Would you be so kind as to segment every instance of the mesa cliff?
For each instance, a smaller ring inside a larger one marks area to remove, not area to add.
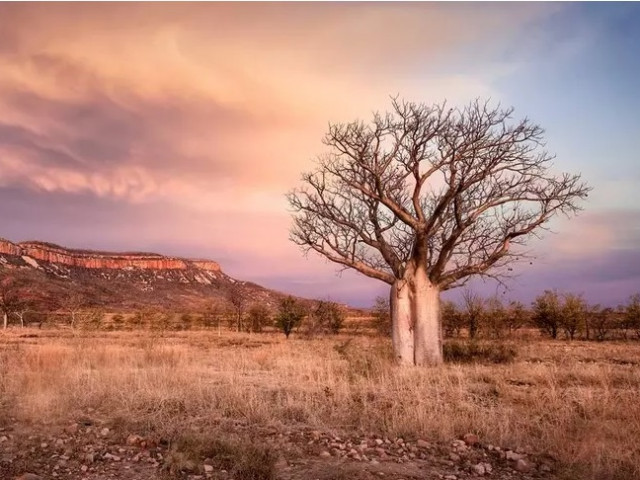
[[[71,249],[48,243],[32,241],[15,244],[5,239],[0,239],[0,253],[13,256],[28,257],[37,261],[74,267],[92,269],[138,269],[161,270],[185,270],[189,268],[194,268],[214,272],[221,272],[220,266],[216,262],[207,260],[194,260],[163,256],[158,254],[148,253],[114,253],[98,251]]]
[[[239,285],[253,301],[273,304],[283,295],[255,284],[234,279],[223,272],[219,264],[213,260],[180,258],[153,253],[131,252],[108,252],[66,248],[61,246],[41,241],[13,242],[0,238],[0,273],[8,271],[27,278],[37,290],[53,300],[65,297],[72,293],[82,295],[87,303],[122,310],[144,307],[164,307],[176,309],[190,309],[223,302],[232,285]]]

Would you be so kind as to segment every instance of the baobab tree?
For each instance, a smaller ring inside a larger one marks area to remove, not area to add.
[[[334,262],[391,285],[392,341],[395,355],[402,364],[440,364],[443,358],[439,300],[441,291],[465,284],[474,275],[502,279],[511,263],[524,253],[519,248],[548,225],[549,220],[559,213],[570,215],[579,210],[578,201],[587,196],[589,189],[579,175],[551,173],[553,157],[544,150],[543,129],[527,119],[513,121],[513,108],[502,109],[477,100],[462,108],[447,108],[445,103],[431,106],[393,99],[391,113],[374,114],[372,123],[355,122],[331,125],[323,141],[329,150],[318,159],[316,170],[303,174],[303,186],[288,193],[289,201],[295,212],[291,238],[306,251],[314,251]]]

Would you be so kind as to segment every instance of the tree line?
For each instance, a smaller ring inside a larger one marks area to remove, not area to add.
[[[442,328],[444,336],[451,338],[455,337],[501,339],[512,337],[519,331],[536,328],[543,335],[552,339],[564,338],[570,340],[576,339],[602,341],[609,339],[640,339],[640,294],[631,295],[626,303],[615,308],[589,304],[581,295],[570,293],[561,293],[555,290],[546,290],[535,298],[530,307],[518,301],[506,301],[496,295],[485,298],[467,289],[459,302],[441,301]],[[374,324],[379,333],[391,335],[391,321],[389,313],[389,300],[379,296],[373,309]]]
[[[9,325],[27,326],[65,325],[75,329],[95,330],[102,329],[123,330],[144,328],[163,331],[189,330],[193,328],[224,328],[238,332],[259,333],[266,329],[282,331],[287,338],[295,331],[311,336],[322,334],[337,334],[343,326],[346,312],[342,306],[330,300],[304,301],[290,296],[279,298],[273,307],[263,301],[255,301],[250,293],[238,282],[225,290],[221,301],[211,303],[200,312],[177,313],[151,307],[142,308],[130,313],[109,313],[102,307],[90,304],[84,297],[76,292],[60,293],[56,299],[42,297],[37,294],[28,280],[17,274],[0,272],[0,313],[5,330]]]

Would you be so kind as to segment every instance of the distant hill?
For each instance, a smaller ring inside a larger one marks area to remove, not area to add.
[[[71,249],[49,243],[37,241],[14,243],[0,238],[0,272],[13,271],[26,279],[44,300],[52,304],[73,293],[79,296],[85,305],[108,308],[113,311],[129,311],[146,307],[159,307],[175,311],[197,311],[211,304],[222,303],[229,290],[236,285],[253,301],[275,306],[284,293],[273,291],[252,283],[234,279],[224,273],[219,264],[211,260],[176,258],[153,253],[126,252],[120,253]]]

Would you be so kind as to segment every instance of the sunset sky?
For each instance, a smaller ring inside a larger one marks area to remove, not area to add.
[[[391,94],[415,101],[463,104],[479,96],[516,107],[515,117],[528,117],[546,128],[547,148],[557,154],[556,171],[581,172],[594,189],[578,218],[555,220],[552,234],[530,245],[538,259],[519,268],[506,297],[529,301],[547,287],[584,294],[590,302],[617,305],[640,287],[640,4],[468,4],[336,3],[314,4],[0,4],[0,9],[0,236],[14,241],[45,240],[70,247],[144,251],[217,260],[229,275],[295,294],[368,306],[378,294],[386,294],[386,285],[349,272],[336,276],[337,267],[314,255],[307,258],[288,239],[291,220],[285,195],[324,150],[321,141],[329,123],[371,119],[372,111],[389,109]],[[484,294],[496,291],[492,284],[479,285]]]

